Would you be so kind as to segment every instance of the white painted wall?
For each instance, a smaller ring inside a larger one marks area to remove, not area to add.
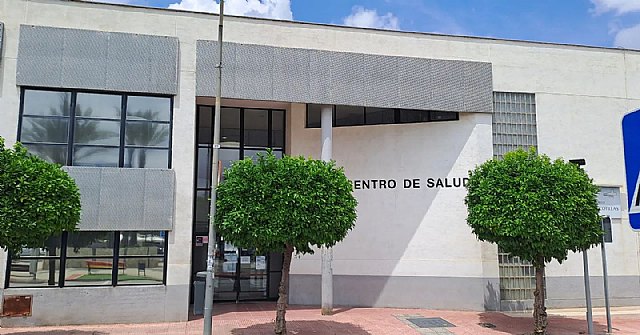
[[[355,195],[359,202],[357,224],[345,240],[334,248],[334,275],[468,277],[497,277],[497,266],[494,273],[484,273],[482,266],[482,243],[478,242],[465,222],[466,210],[463,200],[466,193],[464,188],[426,188],[426,178],[467,177],[467,171],[492,156],[491,135],[491,116],[487,114],[461,114],[460,121],[415,124],[367,126],[334,128],[334,142],[333,157],[350,179],[392,179],[398,182],[396,189],[356,190]],[[292,139],[289,154],[320,157],[320,129],[305,129],[305,105],[293,104],[290,129]],[[320,254],[296,259],[292,266],[292,274],[319,274]],[[405,179],[420,179],[421,189],[403,189]]]

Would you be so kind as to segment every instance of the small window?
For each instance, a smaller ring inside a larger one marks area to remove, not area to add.
[[[101,118],[118,120],[121,118],[122,98],[120,95],[99,94],[85,93],[77,93],[76,100],[75,113],[76,117],[89,118]]]
[[[307,107],[307,128],[320,128],[321,126],[321,105],[312,104],[308,104]]]
[[[240,145],[241,137],[240,130],[241,126],[240,121],[241,121],[240,108],[221,108],[220,123],[221,121],[220,134],[220,143],[222,147],[234,148],[238,148]]]
[[[24,92],[23,115],[38,116],[70,116],[71,106],[71,92],[46,91],[36,90],[25,90]]]
[[[157,121],[163,121],[167,122],[170,120],[171,110],[171,99],[162,97],[136,96],[129,96],[127,100],[127,120],[134,120]]]
[[[451,121],[458,120],[459,114],[455,112],[448,112],[432,111],[430,117],[430,121]]]
[[[369,107],[360,107],[339,105],[334,107],[334,126],[353,126],[408,123],[418,123],[440,121],[452,121],[460,119],[458,112],[416,110]],[[306,128],[321,128],[320,112],[321,105],[313,104],[308,104],[307,109]]]
[[[404,110],[404,109],[399,111],[400,118],[400,122],[403,123],[407,123],[426,122],[430,121],[429,111],[415,110]]]
[[[335,126],[349,126],[364,125],[364,107],[346,106],[342,106],[340,105],[335,107]]]
[[[248,147],[267,147],[269,144],[269,115],[268,110],[256,109],[244,109],[244,145]]]
[[[272,140],[271,147],[275,149],[283,149],[284,145],[285,136],[284,132],[285,126],[285,115],[284,111],[280,110],[272,110]]]
[[[367,125],[386,124],[391,124],[395,123],[395,110],[390,108],[377,108],[367,107],[365,110],[365,117]]]

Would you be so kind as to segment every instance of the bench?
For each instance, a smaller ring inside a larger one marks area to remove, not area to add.
[[[91,270],[94,269],[112,269],[113,265],[111,261],[86,261],[87,265],[88,273],[91,274]],[[123,275],[126,268],[126,265],[124,261],[119,261],[118,264],[118,270],[122,270]]]
[[[11,264],[11,268],[10,268],[12,272],[30,272],[30,264],[28,263],[22,263],[12,262]]]

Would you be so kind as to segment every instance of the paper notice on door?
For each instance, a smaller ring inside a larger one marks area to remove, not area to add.
[[[266,256],[256,256],[256,270],[266,270]]]
[[[236,270],[236,262],[224,262],[223,265],[223,272],[235,272]]]
[[[228,262],[237,262],[237,254],[235,253],[225,253],[225,261]]]
[[[241,256],[240,258],[241,264],[250,264],[251,262],[251,257],[249,256]]]

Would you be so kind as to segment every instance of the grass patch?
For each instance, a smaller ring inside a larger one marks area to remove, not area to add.
[[[89,274],[83,275],[72,280],[76,281],[109,281],[113,278],[109,272],[104,274]],[[141,276],[135,276],[119,274],[118,277],[118,281],[122,281],[143,280],[155,280],[149,277]]]

